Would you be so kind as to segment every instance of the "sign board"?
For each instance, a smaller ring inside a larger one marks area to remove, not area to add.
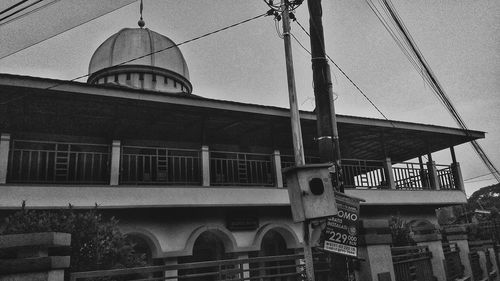
[[[352,257],[357,257],[358,233],[359,211],[359,199],[351,198],[341,193],[335,193],[338,212],[337,215],[328,218],[327,220],[326,227],[323,234],[324,239],[322,247],[325,251],[327,251]]]

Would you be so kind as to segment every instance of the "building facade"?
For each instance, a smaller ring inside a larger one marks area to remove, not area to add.
[[[302,227],[292,222],[288,194],[281,170],[293,165],[293,150],[288,109],[204,98],[193,94],[186,62],[180,51],[170,39],[146,28],[122,29],[105,41],[95,52],[90,62],[88,83],[4,74],[0,74],[0,216],[6,216],[26,201],[27,208],[48,209],[65,208],[70,204],[77,208],[92,208],[97,204],[101,210],[118,218],[122,231],[137,240],[154,264],[164,264],[296,253],[302,246]],[[453,147],[483,137],[485,133],[437,126],[350,116],[338,116],[345,194],[366,200],[361,205],[361,220],[387,219],[398,214],[408,221],[425,221],[437,225],[435,208],[465,203],[466,199],[459,165]],[[301,122],[307,163],[318,163],[315,114],[311,112],[301,112]],[[450,149],[451,163],[436,164],[432,158],[434,152]]]

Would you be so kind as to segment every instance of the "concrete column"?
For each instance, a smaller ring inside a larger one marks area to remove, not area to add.
[[[0,184],[4,184],[6,183],[8,167],[9,156],[10,142],[10,134],[2,133],[0,136]]]
[[[431,262],[433,270],[433,274],[437,279],[437,281],[446,281],[446,274],[444,264],[445,257],[444,254],[441,241],[442,239],[440,234],[436,232],[428,234],[420,234],[417,232],[413,237],[414,241],[416,242],[418,246],[427,246],[429,250],[432,254]]]
[[[120,173],[120,169],[121,147],[121,142],[118,140],[113,140],[112,144],[111,157],[110,185],[115,186],[119,184]]]
[[[178,264],[178,260],[175,256],[175,258],[168,258],[164,260],[164,265],[167,266],[174,266]],[[165,278],[172,277],[178,277],[178,270],[176,269],[171,269],[173,270],[169,270],[165,271],[164,276]],[[167,280],[172,281],[177,281],[177,278],[173,278],[169,279],[165,279]]]
[[[451,164],[451,168],[455,186],[458,190],[460,190],[464,191],[464,183],[461,171],[460,164],[457,162]]]
[[[274,169],[275,175],[275,181],[276,187],[281,188],[284,186],[283,183],[283,179],[281,163],[280,151],[278,150],[274,150],[273,155],[274,165],[275,171]]]
[[[357,280],[372,281],[378,281],[380,275],[385,275],[390,274],[391,280],[395,280],[394,268],[393,266],[391,248],[392,239],[387,220],[363,220],[360,224],[360,233],[363,233],[359,236],[358,257],[362,258],[360,269],[357,273]]]
[[[467,230],[465,226],[454,226],[443,229],[443,231],[446,235],[448,241],[456,243],[456,244],[459,249],[459,251],[461,262],[464,268],[464,277],[471,277],[472,275],[471,265],[469,256],[470,250],[468,241]]]
[[[392,167],[392,162],[390,158],[388,157],[387,157],[384,162],[384,172],[386,177],[387,185],[389,189],[396,189],[396,187],[394,179],[394,173]]]
[[[71,235],[66,233],[45,232],[43,233],[34,233],[22,234],[4,235],[0,236],[0,250],[6,250],[3,258],[2,256],[2,266],[0,276],[0,281],[26,281],[30,280],[47,281],[64,281],[64,270],[70,267],[70,256],[53,256],[49,254],[51,248],[60,248],[69,249],[71,242]]]
[[[489,280],[489,273],[487,269],[486,262],[486,258],[485,251],[482,249],[477,251],[479,257],[480,265],[483,275],[482,273],[482,278],[484,279],[478,280],[474,280],[476,281]]]
[[[493,244],[489,244],[487,249],[485,249],[489,252],[490,262],[491,260],[493,270],[496,272],[495,278],[494,279],[490,279],[493,280],[500,281],[499,268],[498,269],[497,257],[495,254],[494,247],[493,249],[494,245]]]
[[[205,145],[203,145],[201,149],[201,159],[202,165],[201,163],[202,173],[202,186],[210,186],[210,156],[209,147]]]
[[[246,280],[250,278],[249,264],[248,262],[246,263],[241,264],[241,268],[242,272],[241,276],[239,278]],[[239,253],[238,255],[238,259],[243,259],[245,260],[249,258],[249,257],[248,253]]]
[[[427,168],[429,173],[429,177],[431,186],[431,189],[438,190],[440,190],[439,178],[438,178],[436,166],[434,161],[430,161],[428,162],[427,163]]]

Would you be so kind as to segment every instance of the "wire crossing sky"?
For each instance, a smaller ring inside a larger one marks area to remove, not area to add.
[[[470,129],[487,131],[486,139],[478,141],[493,163],[500,164],[500,131],[498,127],[500,119],[500,53],[500,0],[463,1],[393,0],[395,8],[430,66]],[[414,69],[385,28],[364,0],[332,0],[323,2],[326,52],[389,119],[455,127],[455,122],[434,96],[433,90]],[[288,105],[283,43],[276,33],[273,17],[265,17],[191,43],[180,46],[188,65],[194,94],[209,98],[284,107]],[[139,2],[135,2],[1,60],[0,72],[68,80],[88,72],[88,64],[93,52],[104,40],[124,27],[136,27],[139,19]],[[233,0],[166,0],[162,1],[144,0],[143,16],[148,28],[169,37],[175,42],[182,42],[231,24],[266,12],[269,8],[261,1]],[[0,52],[13,42],[37,35],[32,22],[52,21],[56,25],[65,26],[71,18],[92,12],[90,3],[102,5],[116,1],[89,1],[66,0],[58,2],[47,8],[16,20],[16,24],[7,33],[6,25],[0,27],[0,36],[10,39],[0,42]],[[381,118],[379,113],[338,70],[333,67],[334,91],[337,95],[336,108],[339,114]],[[314,106],[310,54],[294,43],[294,61],[299,105],[302,110],[312,110]],[[456,147],[456,154],[465,179],[489,173],[468,144]],[[465,185],[468,195],[479,187],[494,183],[489,174],[476,179],[483,181]],[[306,5],[301,5],[295,11],[296,18],[307,30],[308,14]],[[432,156],[437,163],[447,164],[451,163],[449,150]],[[308,43],[310,38],[292,23],[292,33],[301,42]],[[1,11],[21,0],[7,0],[0,3]],[[70,7],[72,2],[78,9]]]
[[[444,89],[416,44],[394,6],[390,0],[378,0],[384,13],[379,10],[372,0],[366,0],[367,3],[389,32],[400,48],[417,71],[432,89],[442,103],[447,109],[460,127],[469,135],[469,130],[465,122],[458,112]],[[497,169],[477,141],[473,140],[471,143],[476,152],[490,172],[494,176],[498,183],[500,183],[500,174]],[[384,16],[384,14],[390,19],[387,20]]]

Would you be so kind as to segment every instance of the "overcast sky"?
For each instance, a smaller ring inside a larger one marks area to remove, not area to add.
[[[393,0],[401,17],[449,96],[470,129],[486,131],[486,138],[479,141],[496,166],[500,168],[500,39],[500,0],[413,0],[409,1]],[[364,0],[323,0],[326,51],[374,102],[389,119],[455,127],[455,122],[404,56],[370,9]],[[194,94],[210,98],[284,107],[288,106],[283,44],[276,31],[272,17],[265,17],[180,47],[188,64]],[[107,38],[122,28],[137,26],[139,3],[136,2],[11,56],[0,60],[0,72],[61,79],[71,79],[87,73],[89,61],[95,49]],[[167,36],[177,43],[265,12],[268,8],[261,0],[144,0],[144,19],[148,28]],[[338,114],[383,118],[332,65],[335,92],[338,96],[336,107]],[[468,143],[456,148],[458,160],[461,164],[468,196],[479,187],[495,183],[491,175],[469,180],[468,179],[489,173]],[[301,110],[314,109],[310,56],[292,41],[298,95]],[[297,11],[297,20],[308,29],[307,5],[303,4]],[[309,39],[293,22],[291,31],[309,49]],[[436,155],[436,163],[450,164],[449,150]],[[63,9],[59,13],[82,14],[81,9]]]

